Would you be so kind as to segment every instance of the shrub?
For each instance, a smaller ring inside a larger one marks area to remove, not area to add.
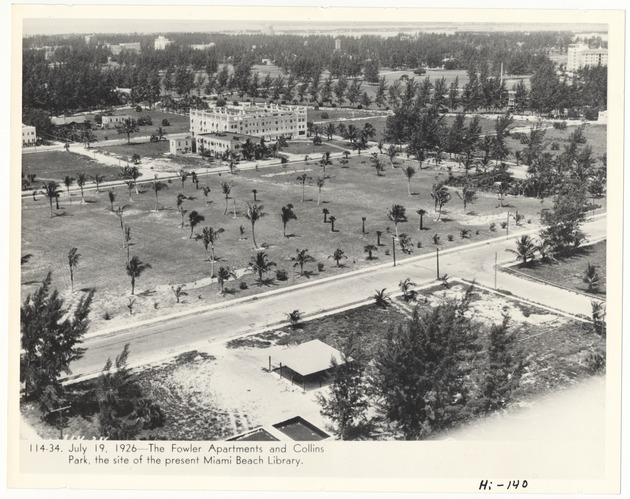
[[[314,111],[315,109],[316,111],[319,110],[319,105],[315,105],[314,107]]]
[[[556,151],[560,149],[560,144],[558,142],[554,141],[555,142],[552,142],[550,146],[551,150],[552,150]]]
[[[143,109],[142,108],[140,105],[138,105],[135,107],[135,111],[138,112],[142,112]]]
[[[233,100],[233,104],[234,106],[238,106],[239,104],[240,103],[236,100]]]
[[[447,237],[448,241],[451,242],[454,240],[454,236],[452,234],[448,234]]]
[[[248,289],[248,286],[246,282],[245,281],[241,281],[239,285],[239,289],[244,290]]]
[[[358,104],[357,107],[357,109],[362,109],[363,108],[362,104]]]
[[[496,223],[493,222],[489,224],[489,229],[491,232],[495,232],[496,230]]]
[[[110,312],[109,314],[109,311],[105,311],[105,313],[103,315],[103,319],[107,321],[112,319]]]
[[[337,104],[336,103],[332,103],[331,107],[334,108],[338,107],[337,106]]]
[[[588,370],[593,374],[600,374],[605,372],[606,366],[606,356],[604,351],[597,349],[596,351],[592,351],[588,353],[585,359],[585,363]]]
[[[165,119],[162,120],[162,125],[163,127],[170,126],[170,124],[169,120],[165,118]]]
[[[419,241],[417,243],[417,248],[420,248],[418,249],[422,248],[422,243],[423,242]]]
[[[324,271],[325,265],[323,262],[318,262],[317,265],[318,271],[320,272]]]
[[[504,221],[502,223],[501,221],[501,225],[500,223],[502,229],[506,229],[508,224],[506,223],[508,222]]]
[[[563,122],[554,122],[553,125],[554,129],[563,130],[567,129],[567,125],[566,121],[561,121]]]
[[[276,279],[279,281],[287,281],[288,279],[288,274],[286,270],[282,269],[278,269],[277,271],[276,269]]]
[[[327,112],[323,112],[322,114],[321,112],[321,119],[329,119],[329,114]]]

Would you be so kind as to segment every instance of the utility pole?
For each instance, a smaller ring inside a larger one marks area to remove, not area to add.
[[[440,279],[439,260],[439,248],[440,247],[436,248],[436,267],[437,277],[438,281]]]
[[[509,235],[509,221],[510,213],[508,210],[507,214],[506,223],[506,235]]]
[[[495,257],[494,274],[494,285],[495,291],[497,288],[497,258],[498,253],[496,251],[495,253]]]
[[[393,263],[394,268],[396,265],[396,253],[395,246],[396,236],[392,236],[392,245]]]

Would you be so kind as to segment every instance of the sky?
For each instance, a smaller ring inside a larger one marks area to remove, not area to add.
[[[39,34],[137,33],[190,32],[227,32],[262,31],[268,23],[263,21],[181,20],[116,19],[25,19],[23,27],[23,35],[28,36]],[[278,22],[270,23],[276,33],[290,32],[294,33],[298,32],[311,33],[320,31],[324,33],[330,30],[357,34],[369,32],[376,33],[380,32],[389,33],[416,31],[439,32],[451,33],[457,31],[542,31],[549,30],[591,32],[606,31],[606,25],[598,24],[585,24],[581,25],[554,23],[529,24],[519,23],[385,23],[350,22],[346,21],[325,23],[317,22]]]

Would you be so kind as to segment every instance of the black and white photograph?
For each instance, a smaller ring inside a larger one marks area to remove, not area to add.
[[[466,485],[430,485],[425,490],[484,492],[618,492],[621,394],[621,218],[623,158],[623,93],[609,91],[624,86],[623,11],[566,11],[564,17],[512,12],[424,15],[418,12],[348,17],[297,9],[274,18],[273,9],[260,7],[261,16],[241,15],[245,8],[148,14],[148,7],[45,11],[14,9],[12,151],[13,241],[10,339],[13,382],[9,383],[16,475],[42,472],[88,475],[159,475],[335,477],[352,476],[464,480]],[[443,470],[439,463],[465,459],[473,471]],[[509,457],[508,446],[529,456],[514,476],[506,473],[521,460]],[[484,467],[484,444],[502,449],[489,459],[499,468]],[[416,476],[418,462],[428,470]]]

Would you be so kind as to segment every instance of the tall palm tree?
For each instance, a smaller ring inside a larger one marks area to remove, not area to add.
[[[64,185],[66,186],[68,197],[69,198],[71,197],[70,190],[69,190],[71,185],[74,183],[75,178],[70,176],[65,176],[63,180]]]
[[[449,191],[448,192],[448,187],[442,184],[433,184],[432,189],[431,196],[434,200],[435,207],[435,211],[439,211],[438,220],[439,220],[441,216],[443,206],[451,199],[451,195]]]
[[[211,191],[211,188],[203,185],[202,190],[206,199],[205,203],[206,207],[209,203],[208,196]]]
[[[201,239],[204,245],[205,250],[208,255],[208,246],[211,252],[209,256],[209,260],[211,261],[211,277],[215,276],[214,275],[215,251],[215,242],[219,239],[220,234],[224,232],[224,228],[220,228],[216,230],[211,227],[207,226],[203,228]]]
[[[121,230],[123,234],[123,241],[125,238],[125,232],[123,220],[123,214],[125,209],[129,207],[129,205],[124,205],[122,206],[118,206],[118,207],[114,212],[119,219]],[[124,249],[124,245],[123,243],[123,247]]]
[[[157,137],[158,141],[165,140],[166,140],[166,137],[167,133],[162,127],[158,127],[155,132],[155,136]]]
[[[228,210],[228,202],[230,193],[233,185],[232,182],[225,182],[225,181],[221,183],[222,194],[223,193],[225,197],[225,209],[223,215],[226,215]]]
[[[408,195],[411,196],[410,185],[411,180],[412,178],[416,173],[416,169],[412,166],[408,166],[404,168],[403,167],[403,172],[407,178],[408,182]]]
[[[108,196],[110,203],[110,208],[113,212],[114,209],[113,204],[116,198],[116,192],[114,188],[110,188],[108,191]]]
[[[303,250],[296,249],[296,256],[291,258],[294,263],[293,268],[300,266],[300,275],[304,275],[304,266],[306,263],[315,262],[315,260],[312,256],[308,255],[308,249],[301,249]]]
[[[105,176],[97,174],[94,174],[92,177],[93,182],[96,184],[96,192],[99,193],[100,193],[100,189],[99,188],[101,183],[105,180]]]
[[[152,183],[151,187],[154,192],[155,192],[156,202],[155,207],[155,211],[158,211],[159,193],[160,191],[168,189],[168,185],[166,183],[155,180]]]
[[[71,284],[71,291],[73,294],[73,289],[74,279],[73,281],[74,274],[74,270],[77,268],[79,261],[81,255],[78,253],[78,249],[76,247],[72,247],[68,254],[68,262],[70,274]]]
[[[391,208],[387,214],[390,221],[394,222],[395,226],[396,237],[398,237],[398,224],[401,223],[407,222],[406,209],[401,205],[394,204]]]
[[[474,203],[477,198],[476,192],[469,187],[466,186],[462,188],[462,192],[456,191],[456,193],[463,202],[464,210],[466,210],[468,204]]]
[[[180,228],[184,228],[185,222],[185,221],[184,217],[186,212],[188,211],[183,209],[183,202],[189,198],[180,192],[177,196],[176,201],[176,207],[181,216],[181,223]]]
[[[285,206],[281,208],[281,218],[283,225],[283,236],[286,237],[286,227],[289,221],[293,220],[297,220],[297,217],[293,211],[293,205],[289,203]]]
[[[220,267],[217,274],[217,281],[220,287],[220,293],[224,295],[225,288],[224,286],[226,281],[227,281],[231,278],[236,279],[236,273],[229,268],[231,267]]]
[[[335,232],[334,224],[337,219],[334,215],[331,215],[329,218],[329,220],[331,224],[331,232]]]
[[[133,181],[125,181],[126,186],[127,184],[128,190],[129,203],[133,203],[132,194],[133,185],[134,185]]]
[[[336,266],[340,268],[340,263],[339,263],[341,259],[347,259],[347,257],[342,249],[338,248],[337,248],[331,256],[330,254],[328,258],[330,258],[336,261]]]
[[[276,263],[268,260],[268,255],[264,251],[256,252],[256,255],[252,257],[249,263],[249,267],[256,273],[258,274],[259,283],[262,284],[263,280],[263,274],[267,273],[271,268],[276,266]]]
[[[131,133],[139,132],[139,129],[136,120],[128,118],[123,121],[121,125],[117,127],[119,134],[126,134],[127,138],[128,144],[130,144],[130,137]]]
[[[325,183],[325,177],[318,177],[316,181],[318,189],[318,196],[317,205],[320,205],[321,197],[321,191]]]
[[[130,256],[130,251],[131,231],[131,227],[125,224],[124,229],[124,238],[125,246],[127,250],[127,262],[129,262]]]
[[[375,301],[376,305],[382,308],[385,308],[389,306],[389,302],[390,300],[387,296],[385,292],[387,288],[383,288],[380,290],[375,290],[375,294],[371,296]]]
[[[305,184],[307,180],[312,180],[312,178],[305,173],[297,177],[297,181],[301,183],[302,185],[302,195],[301,202],[304,202],[305,196]]]
[[[190,229],[191,229],[189,239],[191,239],[193,235],[194,229],[197,225],[205,220],[204,216],[199,214],[196,210],[192,210],[189,215],[189,219]]]
[[[48,197],[50,205],[50,218],[53,218],[53,200],[57,201],[58,197],[62,191],[61,190],[59,185],[56,181],[52,180],[48,182],[43,182],[43,190],[44,194]]]
[[[323,208],[322,211],[322,212],[324,216],[324,223],[327,223],[328,221],[327,216],[328,218],[329,210],[327,208]]]
[[[423,218],[427,213],[427,211],[423,209],[419,209],[415,211],[417,212],[415,213],[419,215],[419,226],[418,230],[423,230]]]
[[[85,145],[88,150],[90,148],[90,144],[97,141],[95,134],[93,133],[91,129],[86,129],[82,131],[81,135],[81,139],[82,141]]]
[[[184,189],[185,185],[185,181],[188,177],[188,173],[183,170],[180,170],[179,174],[179,178],[181,182],[182,185],[182,189]]]
[[[151,265],[147,263],[143,263],[138,257],[134,255],[128,262],[126,266],[127,275],[131,277],[131,284],[132,288],[131,291],[131,295],[134,295],[135,289],[135,282],[146,269],[151,268]]]
[[[583,277],[583,282],[588,285],[588,292],[597,291],[600,285],[601,279],[596,266],[588,262]]]
[[[87,181],[88,177],[89,176],[85,173],[78,173],[76,178],[77,184],[80,188],[81,196],[81,204],[85,204],[84,195],[84,187]]]
[[[395,145],[391,144],[387,150],[387,155],[390,161],[391,168],[395,168],[394,165],[394,160],[397,155],[397,150]]]
[[[263,205],[259,205],[255,203],[251,205],[247,203],[248,208],[245,216],[251,223],[253,244],[254,244],[254,249],[258,249],[258,247],[255,238],[255,226],[256,222],[266,214],[263,210]]]
[[[527,263],[535,258],[535,254],[537,250],[534,241],[531,237],[527,235],[523,235],[515,240],[516,244],[516,249],[506,249],[506,251],[513,253],[517,255],[517,260],[522,260],[522,265],[527,265]]]

